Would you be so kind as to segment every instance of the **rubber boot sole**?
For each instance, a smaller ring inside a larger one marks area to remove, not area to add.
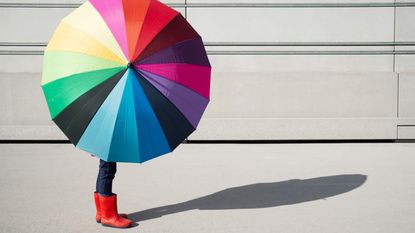
[[[128,215],[124,214],[120,214],[121,217],[128,219]],[[101,221],[100,220],[96,220],[97,223],[101,223]]]
[[[116,228],[122,229],[129,228],[133,225],[131,223],[129,226],[123,227],[119,227],[105,224],[101,223],[101,225],[105,227]]]

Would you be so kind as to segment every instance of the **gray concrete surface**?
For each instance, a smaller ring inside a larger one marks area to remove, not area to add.
[[[93,193],[98,166],[98,160],[68,144],[0,144],[0,232],[8,233],[37,232],[41,233],[104,232],[194,233],[266,233],[271,232],[294,233],[353,233],[415,233],[415,143],[352,143],[322,144],[184,144],[173,153],[140,165],[119,163],[113,191],[119,195],[119,210],[128,214],[139,224],[133,228],[122,230],[102,227],[94,221]]]

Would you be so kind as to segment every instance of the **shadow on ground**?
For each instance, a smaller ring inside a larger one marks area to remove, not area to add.
[[[277,182],[265,183],[259,183],[229,188],[209,195],[190,200],[185,202],[153,208],[128,214],[129,218],[136,222],[161,217],[165,215],[196,209],[203,210],[240,209],[263,208],[294,204],[326,198],[348,192],[362,185],[367,179],[367,175],[355,174],[346,174],[344,175],[339,175],[313,178],[309,179],[295,179]]]

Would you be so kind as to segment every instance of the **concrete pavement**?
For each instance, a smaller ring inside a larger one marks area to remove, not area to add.
[[[41,233],[112,232],[186,233],[272,233],[276,232],[289,233],[415,233],[415,143],[307,143],[302,144],[183,144],[174,152],[143,164],[118,163],[118,170],[114,183],[113,191],[119,195],[118,209],[131,217],[139,224],[132,228],[124,230],[103,227],[94,221],[93,194],[99,161],[69,144],[0,144],[0,233],[37,232]]]

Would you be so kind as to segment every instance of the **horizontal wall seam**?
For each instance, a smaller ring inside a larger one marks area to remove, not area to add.
[[[406,41],[404,42],[206,42],[204,46],[415,46],[415,41]]]
[[[208,55],[408,55],[415,54],[415,50],[411,50],[389,51],[386,50],[382,51],[234,51],[224,50],[220,51],[218,50],[216,51],[207,51]]]
[[[79,3],[0,3],[0,8],[78,8],[81,4]],[[176,3],[171,4],[165,4],[171,7],[185,7],[188,5],[184,4],[178,3]]]
[[[207,51],[208,55],[411,55],[415,54],[415,50],[388,51],[235,51],[224,50],[220,51]],[[43,55],[45,51],[27,51],[5,50],[1,50],[0,55]]]
[[[208,8],[327,8],[358,7],[410,7],[415,6],[415,2],[407,2],[403,3],[197,3],[184,5],[183,7]]]
[[[415,46],[415,41],[405,41],[399,42],[400,41],[396,42],[205,42],[204,45],[207,46],[251,46],[255,47],[255,46],[259,47],[268,46]],[[43,47],[47,46],[47,42],[0,42],[0,47]]]
[[[415,6],[415,2],[401,2],[397,3],[192,3],[173,3],[165,4],[171,7],[178,7],[201,8],[328,8],[339,7],[337,8],[346,7],[411,7]],[[82,4],[74,3],[0,3],[0,8],[77,8]]]

